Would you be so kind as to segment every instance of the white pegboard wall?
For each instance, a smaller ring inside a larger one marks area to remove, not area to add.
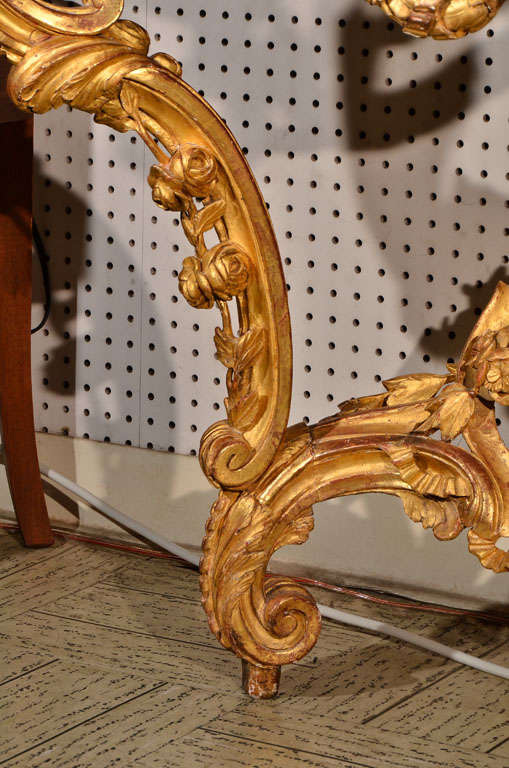
[[[184,63],[184,76],[224,116],[247,155],[267,201],[280,244],[288,283],[294,340],[293,420],[316,420],[331,413],[342,399],[379,390],[380,380],[406,372],[438,371],[457,354],[498,279],[506,277],[509,254],[506,54],[509,43],[509,18],[503,9],[490,28],[462,41],[444,42],[408,38],[378,10],[350,0],[289,0],[225,3],[202,0],[152,2],[126,6],[125,15],[146,27],[153,41],[152,51],[166,50]],[[152,159],[140,140],[94,124],[86,114],[61,110],[36,119],[37,154],[36,215],[51,257],[53,308],[47,331],[34,337],[34,385],[38,429],[186,453],[197,450],[202,431],[223,414],[224,370],[213,358],[213,334],[217,313],[192,310],[178,294],[176,276],[190,248],[173,214],[155,208],[145,181]]]

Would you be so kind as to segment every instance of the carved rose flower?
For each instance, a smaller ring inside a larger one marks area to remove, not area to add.
[[[230,241],[215,246],[208,254],[208,266],[204,273],[216,298],[227,301],[243,293],[247,286],[249,278],[249,260],[247,255],[238,244]]]
[[[216,180],[218,171],[215,157],[207,150],[200,146],[184,144],[172,156],[168,166],[168,171],[175,184],[179,185],[183,192],[194,197],[203,198],[209,195]]]
[[[496,334],[496,348],[487,356],[485,373],[484,377],[483,388],[488,391],[493,399],[504,404],[509,404],[509,328],[504,328]]]
[[[199,309],[209,309],[213,307],[215,303],[211,288],[205,276],[200,270],[200,261],[195,257],[186,257],[183,262],[183,268],[179,276],[179,289],[186,300],[192,307]]]
[[[186,258],[183,263],[183,269],[179,277],[179,289],[190,305],[196,308],[211,308],[216,300],[227,301],[243,293],[247,286],[249,278],[249,259],[244,250],[236,243],[229,241],[220,244],[209,250],[204,258],[205,265],[200,270],[200,261],[194,257]]]
[[[484,382],[484,387],[494,396],[499,396],[509,395],[509,351],[504,349],[505,357],[497,360],[493,360],[489,363]]]
[[[170,174],[167,167],[160,165],[153,165],[149,173],[148,182],[152,190],[152,198],[157,205],[165,210],[182,211],[189,209],[190,200],[182,191],[181,186],[175,183],[175,179]]]
[[[180,147],[172,156],[166,165],[153,165],[149,173],[148,182],[152,189],[152,195],[154,202],[165,210],[182,211],[189,210],[191,197],[203,198],[209,196],[217,177],[217,163],[213,155],[207,150],[198,146],[186,144]]]

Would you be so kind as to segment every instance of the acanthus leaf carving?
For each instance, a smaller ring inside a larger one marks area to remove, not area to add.
[[[383,444],[383,450],[390,456],[391,460],[398,470],[403,480],[414,491],[422,497],[432,496],[438,499],[467,498],[472,494],[472,487],[465,475],[458,472],[446,472],[443,467],[437,468],[427,462],[423,456],[418,456],[412,446],[402,440]]]
[[[389,391],[385,401],[388,406],[403,405],[411,404],[425,401],[435,396],[440,389],[446,384],[450,377],[446,375],[420,374],[413,374],[394,378],[383,382],[384,387]]]
[[[349,415],[366,411],[382,409],[386,402],[387,397],[387,393],[382,393],[376,395],[366,396],[358,398],[354,397],[342,402],[338,406],[341,415]]]
[[[474,412],[475,404],[475,395],[459,383],[451,383],[443,392],[437,400],[430,405],[432,412],[430,417],[420,425],[419,430],[423,431],[440,429],[443,439],[448,442],[452,440],[465,430]]]
[[[221,328],[217,328],[214,339],[218,358],[230,371],[228,388],[229,394],[225,401],[228,418],[232,426],[243,432],[249,431],[259,419],[265,407],[265,398],[251,388],[248,372],[264,349],[264,332],[262,328],[252,328],[237,337]]]
[[[477,556],[483,566],[484,567],[496,573],[500,573],[509,572],[509,552],[503,550],[496,546],[498,536],[486,537],[481,536],[473,529],[468,532],[468,541],[469,551]]]
[[[285,513],[264,504],[255,494],[246,492],[230,499],[215,505],[209,520],[201,576],[210,625],[223,646],[261,666],[290,662],[301,658],[316,642],[320,626],[320,616],[313,599],[304,589],[287,577],[273,576],[260,579],[272,554],[284,544],[304,543],[313,527],[312,509],[308,507]],[[223,516],[218,527],[218,516]]]
[[[432,528],[436,538],[442,540],[451,540],[457,537],[464,527],[458,508],[458,502],[451,500],[440,500],[421,496],[415,493],[402,491],[398,493],[403,503],[405,512],[413,522],[421,523],[424,529]]]
[[[254,327],[237,337],[224,331],[224,329],[216,328],[216,333],[214,339],[219,360],[228,368],[233,369],[235,373],[239,373],[252,365],[256,357],[260,354],[263,349],[264,341],[264,334],[263,329]]]
[[[278,547],[303,544],[307,541],[314,526],[313,507],[307,507],[300,510],[296,515],[292,516],[291,520],[278,542]]]
[[[247,432],[254,427],[263,413],[265,406],[265,398],[259,396],[256,391],[249,391],[244,394],[233,385],[229,391],[229,395],[225,400],[225,406],[227,411],[229,423],[235,428],[243,432]]]

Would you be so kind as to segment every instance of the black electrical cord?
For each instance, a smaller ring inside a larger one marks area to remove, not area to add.
[[[51,309],[51,291],[49,270],[48,266],[49,258],[38,228],[36,222],[32,221],[32,234],[33,240],[39,261],[41,270],[42,277],[45,296],[44,311],[43,317],[37,326],[30,331],[32,335],[36,333],[45,326],[49,317]]]

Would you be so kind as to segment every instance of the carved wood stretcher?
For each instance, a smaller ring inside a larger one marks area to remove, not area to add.
[[[266,207],[245,158],[227,127],[214,111],[182,78],[179,62],[163,52],[148,57],[149,37],[139,25],[119,19],[123,0],[88,0],[83,7],[66,9],[36,0],[0,0],[0,49],[13,64],[9,79],[9,94],[18,107],[39,114],[64,104],[94,114],[95,120],[120,131],[136,130],[157,158],[148,178],[155,203],[165,210],[178,211],[191,249],[179,277],[179,289],[193,308],[219,309],[221,320],[214,339],[218,357],[227,369],[226,419],[212,425],[201,438],[200,466],[220,492],[207,524],[201,567],[201,589],[210,627],[220,642],[243,660],[244,687],[252,696],[269,697],[277,692],[280,666],[300,659],[314,646],[320,632],[320,616],[312,596],[289,578],[265,575],[268,562],[278,547],[305,542],[313,528],[313,503],[350,494],[379,492],[399,496],[410,519],[432,529],[437,539],[450,540],[468,527],[468,546],[485,567],[497,572],[509,571],[509,554],[497,547],[497,539],[509,535],[509,453],[497,432],[494,403],[509,404],[509,286],[500,283],[472,333],[456,366],[450,365],[443,375],[408,375],[384,382],[386,392],[343,402],[337,415],[313,425],[287,426],[291,398],[292,348],[286,289],[277,245]],[[483,27],[500,8],[498,0],[440,0],[375,0],[377,4],[412,35],[455,38]],[[469,451],[450,443],[459,433],[464,435]],[[213,231],[218,243],[208,248],[203,235]],[[233,331],[232,311],[238,314],[238,333]],[[441,440],[430,437],[440,430]]]

